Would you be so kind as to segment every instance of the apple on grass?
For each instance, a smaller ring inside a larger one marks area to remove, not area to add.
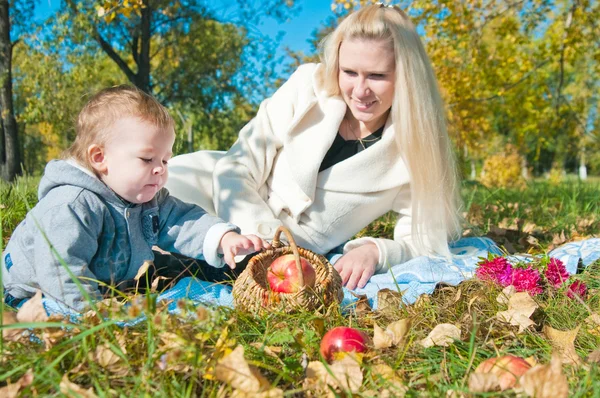
[[[302,271],[301,275],[298,269],[295,257],[292,253],[279,257],[271,263],[267,271],[267,280],[271,290],[280,293],[294,293],[301,289],[301,276],[304,280],[304,285],[314,289],[316,279],[316,272],[313,266],[304,258],[300,256],[300,260]]]
[[[367,345],[370,339],[364,332],[353,328],[340,326],[329,330],[323,337],[321,341],[320,348],[321,355],[329,362],[333,360],[336,352],[354,352],[361,353],[367,351]]]
[[[519,378],[533,366],[523,358],[511,355],[504,355],[502,356],[489,358],[485,360],[475,369],[475,373],[489,373],[494,374],[498,377],[498,381],[501,391],[518,386],[519,384]]]

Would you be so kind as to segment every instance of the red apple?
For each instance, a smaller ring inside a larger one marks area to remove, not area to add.
[[[335,352],[356,352],[361,353],[367,351],[367,342],[369,341],[369,337],[363,332],[353,328],[340,326],[330,330],[323,336],[320,347],[321,355],[329,362],[333,360]]]
[[[532,367],[532,365],[524,359],[513,355],[505,355],[503,356],[490,358],[479,364],[475,371],[477,373],[491,373],[497,375],[501,390],[501,391],[518,386],[518,381],[520,377]]]
[[[267,271],[267,280],[272,291],[283,293],[290,293],[297,292],[301,287],[301,277],[296,264],[295,256],[291,253],[277,258],[272,262]],[[313,288],[316,281],[316,273],[314,268],[305,258],[300,257],[304,285]]]

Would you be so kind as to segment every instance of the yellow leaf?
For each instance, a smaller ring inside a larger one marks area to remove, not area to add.
[[[360,366],[360,361],[355,355],[345,355],[340,360],[336,360],[332,362],[328,369],[324,363],[317,361],[310,362],[306,370],[306,385],[309,389],[326,390],[325,386],[328,385],[345,391],[358,392],[363,382],[363,375]]]
[[[400,344],[410,329],[411,322],[410,319],[401,319],[403,320],[396,321],[388,325],[385,330],[384,330],[376,324],[374,326],[374,336],[373,341],[374,347],[378,349],[391,347]]]
[[[9,398],[15,398],[19,396],[19,392],[24,388],[28,386],[33,382],[34,376],[32,369],[29,369],[17,382],[13,384],[9,384],[6,386],[0,388],[0,397]]]
[[[522,376],[520,380],[521,388],[528,396],[538,398],[566,398],[569,396],[568,383],[566,376],[562,373],[561,356],[554,354],[549,365],[536,365]]]
[[[500,321],[506,322],[519,327],[519,334],[529,327],[536,324],[529,318],[539,306],[527,292],[519,292],[511,296],[508,303],[508,310],[504,311],[498,312],[496,316]]]
[[[268,380],[263,377],[256,368],[250,366],[246,361],[244,357],[244,348],[239,344],[231,353],[219,360],[215,368],[215,377],[219,380],[226,383],[241,393],[254,396],[259,396],[270,397],[274,397],[283,396],[283,392],[280,389],[272,388]]]
[[[153,265],[153,262],[151,261],[144,261],[144,263],[140,267],[137,272],[136,276],[134,278],[135,281],[139,281],[140,278],[145,275],[149,268],[149,267]]]
[[[2,329],[2,335],[5,340],[14,341],[18,341],[22,336],[23,338],[23,333],[26,329],[18,328],[12,329]],[[15,312],[3,312],[2,325],[4,326],[19,323],[17,316]]]
[[[400,308],[402,304],[402,293],[385,288],[378,291],[377,296],[377,307],[379,311],[396,310]]]
[[[469,375],[468,387],[471,392],[478,393],[500,391],[500,385],[499,380],[497,375],[493,373],[484,373],[474,372]]]
[[[436,346],[447,346],[451,344],[456,340],[460,340],[460,329],[454,325],[445,323],[443,324],[439,324],[431,331],[427,337],[420,342],[425,348]]]
[[[46,322],[49,318],[45,309],[42,303],[42,293],[38,290],[36,294],[30,299],[25,302],[20,308],[17,313],[17,320],[22,323]]]
[[[560,355],[561,355],[562,363],[573,365],[580,365],[582,361],[575,349],[574,342],[578,333],[580,326],[572,330],[564,331],[557,330],[544,324],[543,331],[544,333],[551,343],[557,350]]]
[[[76,384],[70,381],[69,380],[67,374],[65,374],[62,379],[60,385],[60,392],[65,395],[69,397],[73,397],[75,396],[83,398],[97,398],[97,396],[94,392],[93,388],[91,387],[87,390]]]

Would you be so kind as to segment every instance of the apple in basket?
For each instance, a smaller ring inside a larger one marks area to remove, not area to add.
[[[320,348],[321,355],[329,362],[333,360],[336,352],[354,352],[361,353],[367,351],[367,345],[370,340],[368,336],[362,331],[349,327],[338,326],[328,331],[323,337],[321,341]]]
[[[288,254],[279,257],[272,262],[267,271],[267,281],[272,291],[283,293],[293,293],[300,290],[300,275],[296,263],[294,254]],[[309,287],[314,287],[316,279],[316,273],[314,268],[305,258],[300,257],[302,272],[304,279],[304,284]]]

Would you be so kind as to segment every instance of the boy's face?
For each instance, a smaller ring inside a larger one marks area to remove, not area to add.
[[[165,184],[168,177],[167,163],[171,157],[175,136],[172,131],[165,131],[147,122],[135,117],[126,117],[116,121],[110,129],[110,137],[104,148],[97,148],[101,153],[88,152],[93,166],[99,174],[103,182],[124,199],[130,202],[139,204],[150,201]]]

